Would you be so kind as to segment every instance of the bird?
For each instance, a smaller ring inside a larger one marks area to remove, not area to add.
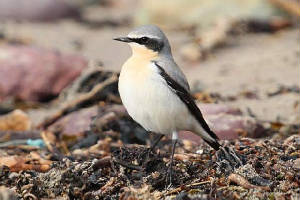
[[[178,132],[183,130],[192,132],[202,137],[203,140],[214,149],[218,151],[221,147],[218,136],[212,131],[206,122],[200,110],[197,106],[191,94],[189,85],[186,77],[174,60],[168,39],[161,29],[155,25],[143,25],[134,29],[125,36],[113,39],[121,42],[128,43],[132,50],[132,54],[122,66],[119,78],[118,87],[121,100],[129,115],[147,131],[155,133],[159,135],[151,149],[158,143],[163,136],[171,134],[173,143],[170,161],[170,177],[172,177],[172,169],[174,154],[178,137]]]

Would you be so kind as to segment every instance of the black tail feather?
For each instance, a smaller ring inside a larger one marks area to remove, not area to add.
[[[203,140],[207,143],[213,148],[217,151],[219,150],[221,146],[218,141],[219,140],[210,141],[205,139]]]

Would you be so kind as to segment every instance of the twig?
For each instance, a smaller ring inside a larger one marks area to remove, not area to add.
[[[4,142],[13,140],[26,139],[40,139],[40,131],[37,131],[31,130],[29,131],[0,131],[0,142]]]
[[[122,166],[127,168],[130,169],[139,171],[143,171],[145,169],[141,167],[136,165],[130,164],[118,159],[114,158],[114,161],[118,164],[122,165]]]
[[[64,156],[62,154],[57,148],[53,142],[49,137],[49,136],[53,136],[53,133],[49,131],[43,131],[41,134],[42,139],[43,139],[46,146],[49,151],[57,156],[61,160]]]
[[[214,199],[216,198],[212,196],[217,194],[215,192],[216,190],[216,185],[213,183],[215,183],[215,179],[212,178],[210,184],[210,185],[209,199]]]
[[[192,187],[206,184],[211,183],[211,181],[202,181],[204,182],[199,182],[190,184],[185,186],[181,186],[170,191],[165,194],[166,196],[169,195],[176,193],[178,193],[182,191],[183,190],[188,190]]]
[[[39,128],[45,129],[49,126],[55,122],[60,118],[65,115],[73,111],[75,107],[89,100],[94,98],[102,89],[111,84],[114,82],[116,82],[118,78],[116,75],[112,75],[111,77],[107,79],[103,82],[96,84],[98,85],[93,86],[95,87],[89,92],[81,95],[76,99],[66,103],[61,109],[45,120],[36,127]]]
[[[110,163],[111,159],[111,156],[107,156],[105,157],[104,157],[96,161],[92,166],[93,169],[96,170],[103,167],[107,167],[111,166],[111,161]]]
[[[109,181],[107,181],[107,183],[98,190],[91,193],[95,196],[101,196],[105,194],[106,193],[108,193],[113,190],[113,188],[117,185],[116,181],[117,183],[117,178],[115,177],[111,177]]]
[[[27,140],[28,139],[20,139],[18,140],[13,140],[5,142],[1,143],[3,142],[0,142],[0,148],[3,148],[11,146],[24,145],[26,144]]]
[[[267,191],[268,191],[271,189],[267,186],[257,186],[250,183],[243,177],[237,174],[233,173],[229,175],[228,180],[231,182],[233,182],[246,189],[261,189]]]
[[[24,199],[28,199],[37,200],[39,199],[33,194],[31,193],[26,193],[23,197]]]

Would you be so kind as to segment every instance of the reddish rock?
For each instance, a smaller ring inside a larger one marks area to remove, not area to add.
[[[253,118],[249,117],[238,116],[225,114],[220,114],[218,115],[209,115],[205,117],[205,118],[207,122],[211,128],[217,135],[221,140],[226,139],[234,139],[238,138],[241,134],[245,134],[245,136],[250,137],[256,137],[261,136],[261,131],[261,127]],[[181,131],[179,134],[179,138],[184,139],[186,139],[195,142],[196,144],[200,144],[202,139],[201,138],[201,137],[191,132],[187,131]]]
[[[217,134],[220,139],[234,139],[238,138],[239,135],[244,134],[248,136],[249,137],[253,136],[258,125],[257,124],[256,120],[250,117],[242,116],[238,116],[226,114],[220,114],[216,115],[208,115],[206,118],[212,130]]]
[[[195,144],[197,145],[201,145],[199,144],[203,143],[203,141],[201,137],[192,132],[188,131],[180,131],[178,135],[181,140],[186,140],[190,141]]]
[[[235,139],[242,135],[249,137],[260,137],[263,132],[262,126],[253,118],[246,116],[242,116],[240,110],[226,105],[218,104],[197,104],[201,110],[205,120],[209,125],[211,129],[215,132],[220,139]],[[200,144],[201,142],[201,137],[191,132],[183,131],[178,134],[181,139],[186,139],[194,142]]]
[[[51,21],[67,17],[73,17],[78,18],[80,15],[79,9],[70,3],[70,1],[62,0],[0,0],[0,19],[5,20],[10,19],[8,20],[29,21]]]
[[[57,129],[61,130],[62,134],[67,135],[73,135],[80,136],[86,131],[90,130],[91,125],[98,130],[100,129],[108,123],[115,120],[119,120],[119,118],[127,114],[124,107],[121,105],[114,104],[116,105],[109,105],[102,108],[96,105],[91,107],[81,109],[68,114],[68,115],[64,116],[58,120],[47,129],[49,130],[53,130]],[[94,122],[91,124],[92,120]]]
[[[209,115],[214,115],[222,113],[234,115],[240,115],[242,114],[240,110],[241,109],[236,108],[223,104],[204,103],[199,103],[201,104],[197,104],[201,111],[204,116]]]
[[[93,107],[86,108],[76,111],[73,112],[61,118],[48,128],[49,130],[53,130],[58,129],[65,135],[74,135],[78,136],[82,135],[85,131],[89,130],[91,122],[92,122],[92,118],[96,116],[98,111],[98,106],[91,106]]]
[[[226,106],[218,105],[216,104],[208,105],[208,104],[201,107],[209,108],[204,116],[205,119],[213,131],[217,134],[220,139],[237,139],[240,135],[250,137],[259,137],[263,133],[260,124],[253,118],[246,116],[236,115],[230,114],[234,109],[229,108],[229,107],[225,109]],[[53,129],[61,128],[60,129],[64,135],[75,135],[79,136],[85,131],[89,130],[92,120],[93,115],[98,117],[94,121],[94,125],[97,130],[101,130],[104,125],[111,121],[118,120],[120,116],[128,115],[126,114],[125,109],[122,105],[114,105],[103,108],[105,109],[99,112],[102,114],[97,114],[98,107],[96,106],[79,110],[71,113],[63,117],[48,128]],[[188,140],[194,142],[192,143],[200,144],[202,141],[201,137],[191,132],[187,131],[179,131],[179,138]],[[208,114],[207,115],[208,111],[214,114]],[[225,112],[221,112],[222,109]],[[216,106],[216,108],[212,107]]]
[[[87,61],[83,57],[75,55],[62,54],[58,51],[45,49],[31,46],[15,45],[5,45],[0,47],[0,102],[8,97],[15,97],[22,100],[41,101],[46,100],[50,97],[58,95],[64,87],[65,87],[75,79],[87,65]]]

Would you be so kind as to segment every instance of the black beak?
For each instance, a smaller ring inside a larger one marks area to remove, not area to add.
[[[132,40],[132,39],[128,37],[120,37],[116,38],[112,38],[115,40],[128,43],[133,41]]]

